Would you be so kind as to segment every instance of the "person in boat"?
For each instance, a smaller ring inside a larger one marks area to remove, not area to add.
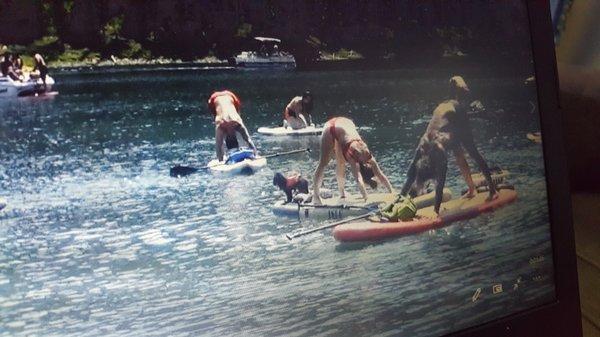
[[[241,102],[237,96],[231,91],[226,90],[213,93],[208,100],[208,107],[214,117],[216,146],[216,154],[219,161],[223,161],[224,157],[224,144],[227,150],[239,149],[237,138],[238,133],[242,138],[253,151],[253,155],[257,156],[258,152],[240,115]]]
[[[345,197],[345,166],[347,162],[351,171],[357,182],[362,196],[366,201],[368,196],[365,186],[366,181],[372,189],[377,187],[377,181],[372,178],[376,177],[386,188],[391,193],[393,193],[393,188],[388,179],[381,170],[378,164],[366,144],[360,136],[354,123],[350,119],[343,117],[336,117],[331,119],[325,124],[323,132],[321,136],[321,153],[320,160],[314,175],[313,188],[314,188],[313,201],[316,205],[321,205],[320,192],[320,188],[323,178],[325,168],[335,154],[336,162],[336,176],[341,199]]]
[[[19,54],[14,54],[13,57],[13,64],[15,72],[19,73],[17,74],[22,74],[23,65],[23,61]]]
[[[34,67],[33,71],[38,73],[40,78],[42,79],[44,91],[47,87],[46,84],[46,77],[48,73],[48,68],[41,54],[37,53],[34,56]]]
[[[307,90],[302,96],[297,96],[292,99],[288,104],[284,110],[284,120],[283,124],[285,128],[290,127],[295,130],[297,129],[301,129],[313,124],[311,114],[312,114],[313,106],[314,101],[311,92]]]
[[[10,78],[15,81],[19,81],[21,79],[19,75],[15,70],[15,68],[13,62],[13,56],[8,53],[4,55],[4,59],[0,65],[0,69],[1,71],[3,76],[6,76]]]
[[[470,170],[464,151],[477,163],[487,182],[489,192],[488,201],[497,197],[496,188],[492,180],[489,167],[475,145],[472,133],[467,116],[469,89],[463,78],[459,76],[453,76],[449,82],[450,86],[451,98],[439,104],[436,108],[424,134],[420,140],[407,173],[407,179],[401,191],[402,196],[409,195],[413,197],[425,193],[426,185],[429,181],[434,180],[436,185],[434,210],[438,214],[441,205],[447,170],[448,158],[448,153],[453,152],[461,173],[467,184],[468,189],[464,197],[471,198],[476,194],[476,189],[472,179]]]
[[[296,172],[292,172],[286,176],[279,172],[274,175],[273,184],[283,191],[286,195],[286,202],[291,202],[297,194],[309,194],[309,184],[307,180],[301,176],[301,174]]]

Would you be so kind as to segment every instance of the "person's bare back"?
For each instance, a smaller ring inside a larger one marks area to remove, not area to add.
[[[244,140],[253,151],[255,156],[258,155],[257,149],[251,139],[248,130],[244,124],[239,112],[241,104],[239,98],[232,92],[226,90],[213,93],[208,100],[208,106],[214,116],[215,130],[215,148],[218,161],[223,161],[224,157],[224,153],[223,144],[225,144],[228,150],[239,147],[236,137],[236,133],[239,133]]]

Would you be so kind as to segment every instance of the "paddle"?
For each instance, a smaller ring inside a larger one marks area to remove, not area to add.
[[[343,205],[308,205],[298,204],[299,208],[315,208],[336,209],[353,209],[370,210],[368,211],[373,210],[373,208],[361,206]]]
[[[201,170],[208,169],[217,166],[226,165],[226,161],[212,166],[194,167],[185,166],[177,165],[170,169],[170,177],[180,177],[189,175],[197,172]],[[305,152],[310,152],[309,148],[301,149],[284,152],[276,153],[268,155],[263,156],[262,158],[269,158],[298,153]]]
[[[342,220],[311,229],[304,231],[292,234],[286,234],[286,237],[288,240],[309,234],[319,231],[337,226],[348,222],[365,218],[376,214],[378,212],[374,211],[376,212],[372,212],[358,216]]]

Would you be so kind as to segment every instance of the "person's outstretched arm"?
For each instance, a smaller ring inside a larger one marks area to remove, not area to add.
[[[364,181],[360,172],[360,168],[358,163],[356,161],[352,160],[348,162],[351,171],[357,182],[357,184],[362,195],[365,201],[367,200],[368,196],[365,186]]]
[[[463,148],[460,146],[458,146],[453,149],[457,165],[468,187],[468,192],[463,196],[470,198],[474,196],[476,192],[476,190],[471,174],[470,168],[466,159]]]
[[[416,164],[420,157],[419,150],[420,149],[417,149],[408,170],[407,175],[407,179],[401,190],[400,194],[404,196],[406,196],[413,184],[416,178]]]
[[[223,151],[223,144],[225,136],[222,130],[217,126],[215,129],[215,147],[217,158],[219,161],[223,161],[224,154]]]
[[[390,193],[391,193],[395,192],[389,180],[386,175],[382,172],[376,160],[373,158],[371,162],[373,170],[373,172],[378,179],[386,188]]]
[[[446,175],[447,171],[447,159],[444,157],[437,170],[436,184],[435,203],[434,210],[436,214],[439,214],[440,207],[443,199],[443,190],[445,186]]]
[[[256,147],[251,139],[251,138],[247,129],[243,123],[241,123],[238,129],[238,131],[241,135],[243,139],[254,152],[254,155],[258,155],[258,152]]]

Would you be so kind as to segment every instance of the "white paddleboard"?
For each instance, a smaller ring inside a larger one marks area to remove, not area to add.
[[[222,161],[215,159],[209,162],[207,166],[209,167],[210,171],[215,173],[222,174],[227,174],[231,175],[240,174],[250,174],[255,172],[259,170],[267,164],[267,159],[263,157],[258,157],[254,159],[246,159],[237,163],[225,164],[226,160]]]
[[[311,125],[301,129],[293,129],[289,127],[288,128],[280,127],[260,127],[257,132],[264,135],[273,136],[299,136],[320,135],[323,131],[323,127],[319,127]]]
[[[370,193],[366,203],[360,194],[350,195],[345,198],[334,197],[328,198],[322,198],[322,206],[315,206],[312,202],[299,204],[294,202],[287,203],[283,200],[275,203],[272,208],[274,214],[285,216],[299,217],[301,219],[325,220],[330,219],[342,219],[348,217],[360,216],[376,209],[380,204],[393,202],[396,198],[398,194],[390,193]],[[412,199],[417,208],[427,207],[433,205],[435,198],[435,193],[431,192]],[[450,189],[446,188],[444,190],[443,201],[451,200],[452,195]]]

